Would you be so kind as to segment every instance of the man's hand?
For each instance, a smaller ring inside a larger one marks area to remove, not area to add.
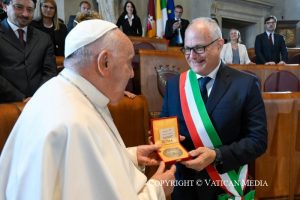
[[[124,91],[124,95],[132,99],[136,97],[136,95],[135,94],[128,91]]]
[[[281,61],[277,64],[280,65],[284,65],[287,64],[283,61]]]
[[[137,146],[137,160],[139,165],[143,165],[148,166],[158,165],[160,161],[159,160],[156,153],[154,152],[156,151],[162,146],[160,145],[156,145],[153,144],[149,145],[143,145]]]
[[[205,147],[200,147],[196,149],[189,152],[190,156],[194,157],[194,159],[186,161],[180,162],[188,168],[194,169],[195,170],[200,171],[204,169],[209,165],[214,162],[214,161],[216,157],[216,152],[212,149]]]
[[[165,164],[164,162],[160,162],[159,166],[156,172],[152,177],[151,179],[154,179],[160,181],[164,190],[166,196],[168,196],[173,192],[174,186],[176,184],[171,184],[175,179],[176,166],[174,165],[173,164],[169,170],[165,170]]]
[[[176,30],[177,29],[181,27],[181,25],[180,21],[176,21],[178,22],[173,23],[173,28],[172,26],[174,33]]]
[[[272,61],[270,62],[266,62],[265,65],[276,65],[276,63]]]

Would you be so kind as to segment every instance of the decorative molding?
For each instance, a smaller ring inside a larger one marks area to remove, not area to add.
[[[269,7],[271,8],[275,6],[274,3],[268,1],[258,0],[243,0],[246,2],[252,3],[256,5],[259,5]]]

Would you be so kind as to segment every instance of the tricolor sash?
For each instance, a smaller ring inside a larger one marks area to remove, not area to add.
[[[180,97],[183,114],[186,124],[195,147],[196,148],[200,147],[217,148],[223,145],[210,119],[201,95],[196,74],[192,70],[188,70],[180,75]],[[249,192],[246,196],[244,193],[245,187],[247,183],[248,165],[241,166],[238,174],[233,170],[223,174],[219,174],[215,167],[213,165],[209,165],[206,169],[208,173],[214,184],[219,186],[225,190],[226,194],[220,195],[218,199],[243,199],[247,200],[254,199],[254,191]]]

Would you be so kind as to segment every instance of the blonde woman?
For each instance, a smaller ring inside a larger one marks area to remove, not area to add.
[[[245,45],[241,44],[241,36],[240,32],[236,29],[231,29],[229,33],[230,34],[228,43],[224,44],[221,53],[221,59],[227,64],[253,64],[250,60],[248,55],[247,50]]]
[[[55,1],[53,0],[41,0],[40,5],[40,18],[32,21],[31,25],[35,27],[44,32],[48,33],[52,40],[54,47],[56,57],[57,56],[64,56],[64,44],[65,38],[67,34],[67,29],[65,25],[62,21],[62,20],[58,19],[57,12],[57,6]]]

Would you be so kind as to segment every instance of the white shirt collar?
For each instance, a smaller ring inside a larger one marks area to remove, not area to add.
[[[129,19],[129,16],[127,15],[126,14],[124,18],[126,19]],[[134,15],[132,15],[131,20],[133,20],[134,19]]]
[[[275,33],[271,32],[266,31],[266,32],[269,37],[270,34],[274,34]]]
[[[202,77],[209,77],[213,79],[214,80],[215,80],[217,73],[221,64],[221,61],[220,61],[216,68],[212,71],[206,76],[201,76],[203,75],[196,74],[197,79],[198,79]]]
[[[23,30],[25,35],[24,34],[25,37],[24,38],[25,42],[27,38],[27,32],[28,26],[21,28],[12,23],[9,19],[8,17],[7,20],[7,21],[9,25],[16,35],[18,39],[19,37],[19,35],[17,30],[20,29],[22,29]]]
[[[71,69],[65,68],[61,73],[63,76],[67,78],[81,90],[80,92],[84,92],[84,96],[85,94],[86,96],[96,108],[101,108],[106,107],[109,102],[109,99],[102,93],[97,89],[87,80]]]

